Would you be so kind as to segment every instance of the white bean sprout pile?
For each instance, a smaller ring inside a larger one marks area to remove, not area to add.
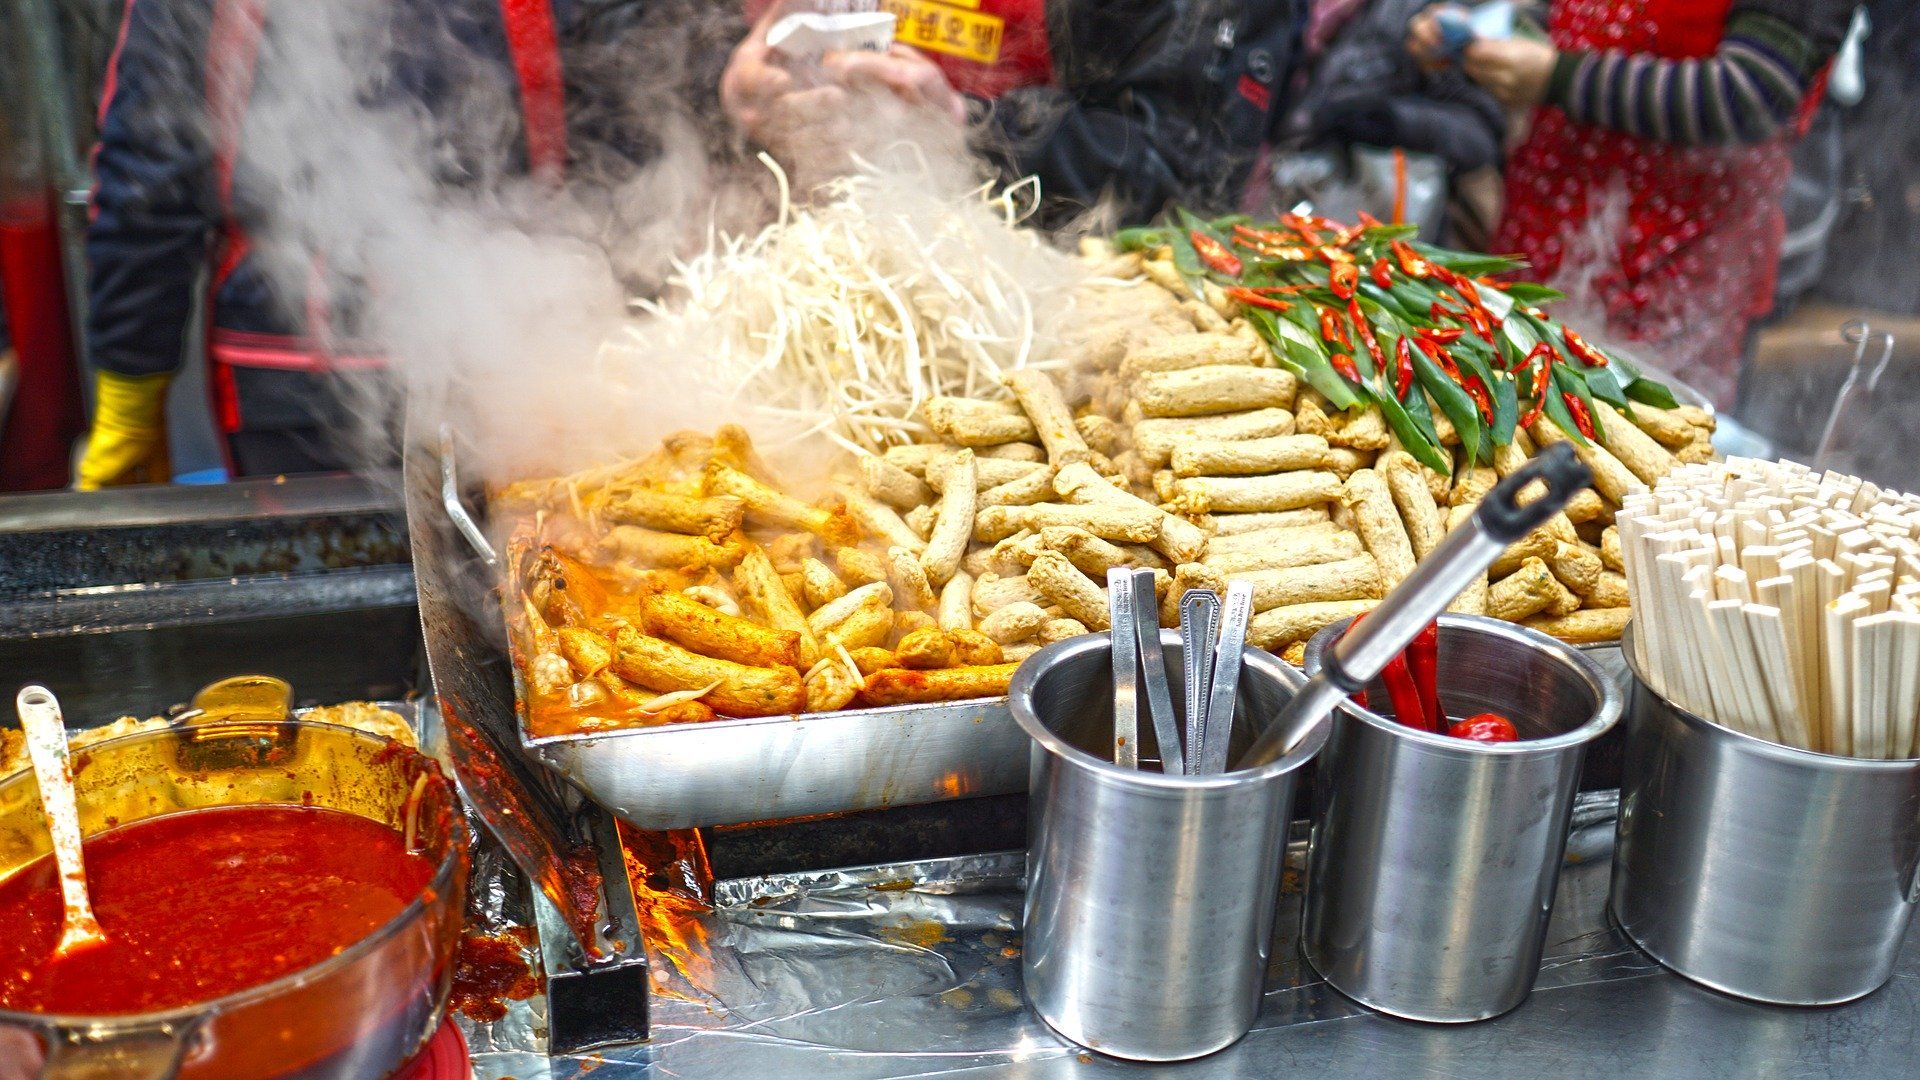
[[[867,165],[820,188],[811,204],[792,201],[785,173],[764,154],[781,187],[778,219],[753,237],[715,235],[700,254],[673,267],[666,300],[635,302],[650,318],[631,324],[608,349],[657,350],[666,342],[687,350],[686,369],[719,388],[746,420],[754,414],[786,430],[824,434],[843,445],[873,449],[911,441],[925,429],[915,412],[930,396],[1003,397],[1002,373],[1041,361],[1049,338],[1048,326],[1080,275],[1076,262],[1019,225],[1038,203],[1037,181],[1027,180],[997,192],[989,185],[952,198],[938,187]]]

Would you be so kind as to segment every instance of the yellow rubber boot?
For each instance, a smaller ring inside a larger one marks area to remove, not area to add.
[[[86,448],[77,470],[75,489],[85,491],[128,484],[169,482],[170,478],[165,412],[167,392],[173,376],[170,372],[135,377],[102,370],[97,375],[94,419]]]

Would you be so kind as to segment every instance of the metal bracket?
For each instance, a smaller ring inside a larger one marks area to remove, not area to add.
[[[444,508],[462,536],[489,568],[498,568],[499,562],[498,555],[462,501],[457,471],[455,442],[451,425],[442,423],[439,433],[439,456],[441,476],[441,497]]]

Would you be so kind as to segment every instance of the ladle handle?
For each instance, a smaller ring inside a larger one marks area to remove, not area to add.
[[[1578,460],[1570,444],[1559,443],[1549,447],[1496,485],[1467,521],[1453,531],[1374,610],[1358,621],[1324,657],[1320,672],[1307,682],[1242,758],[1237,768],[1254,768],[1281,758],[1292,745],[1288,733],[1304,730],[1349,695],[1362,689],[1511,545],[1546,522],[1593,479],[1590,469]],[[1538,480],[1546,486],[1543,494],[1523,504],[1520,493]]]

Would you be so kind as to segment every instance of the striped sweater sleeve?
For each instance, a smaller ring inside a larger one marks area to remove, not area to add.
[[[1559,54],[1546,98],[1577,121],[1617,129],[1649,140],[1686,145],[1750,144],[1769,140],[1793,121],[1816,72],[1832,57],[1832,47],[1771,13],[1735,8],[1717,52],[1707,57],[1679,60],[1617,51],[1564,50]],[[1819,6],[1824,0],[1808,0],[1809,6]]]

